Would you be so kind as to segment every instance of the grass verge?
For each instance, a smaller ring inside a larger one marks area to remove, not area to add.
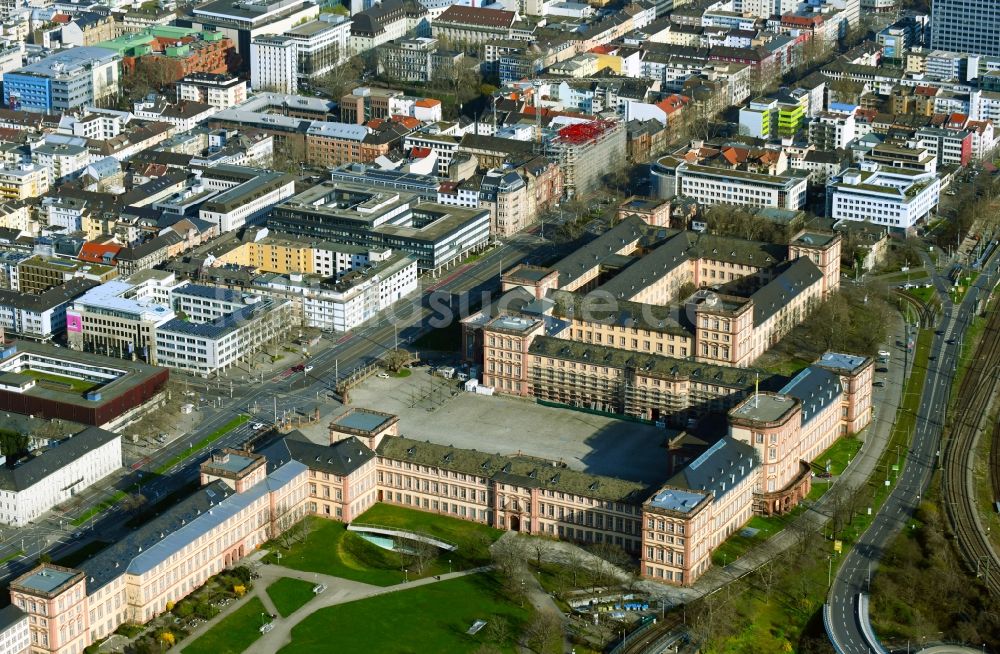
[[[315,595],[312,589],[316,584],[295,578],[283,577],[267,587],[266,591],[281,616],[287,617],[309,602]]]
[[[174,456],[154,470],[152,474],[163,474],[175,465],[197,451],[217,440],[237,427],[250,420],[249,416],[240,414],[209,435],[181,453]],[[114,491],[109,497],[89,509],[71,522],[73,526],[80,526],[107,510],[127,497],[129,493],[141,491],[143,481],[130,485],[126,490]]]
[[[195,452],[204,448],[241,425],[249,421],[251,417],[241,414],[232,419],[224,425],[190,447],[170,459],[155,470],[156,474],[162,474]]]
[[[266,612],[264,605],[258,598],[254,597],[241,606],[183,649],[186,654],[239,654],[251,646],[261,635],[262,618],[261,614]]]

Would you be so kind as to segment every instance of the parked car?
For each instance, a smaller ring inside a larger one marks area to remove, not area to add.
[[[883,350],[879,350],[878,352],[878,356],[885,358],[889,358],[890,356],[890,352]]]
[[[381,372],[377,374],[377,377],[381,379],[389,379],[390,376],[386,373],[385,372]]]

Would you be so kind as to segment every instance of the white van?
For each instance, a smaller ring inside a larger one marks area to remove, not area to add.
[[[890,356],[890,352],[883,350],[879,350],[878,352],[878,356],[884,358],[889,358]]]

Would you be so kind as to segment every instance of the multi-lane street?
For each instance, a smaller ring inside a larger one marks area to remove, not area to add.
[[[56,557],[90,539],[113,540],[126,519],[126,508],[120,503],[76,527],[72,521],[109,497],[116,490],[127,489],[142,481],[141,494],[153,503],[194,480],[206,451],[194,451],[175,463],[161,476],[150,473],[175,459],[240,414],[257,409],[252,420],[213,442],[211,448],[239,446],[256,435],[252,422],[272,423],[275,409],[286,410],[312,401],[335,402],[332,393],[338,382],[373,363],[393,347],[407,345],[431,328],[443,326],[444,320],[459,320],[462,307],[479,304],[484,294],[498,291],[501,272],[530,255],[553,254],[555,246],[527,233],[485,253],[472,262],[459,265],[435,277],[424,278],[421,292],[361,328],[345,334],[323,335],[329,343],[307,361],[311,369],[284,377],[277,375],[254,376],[238,370],[221,380],[192,380],[203,417],[197,428],[165,445],[153,455],[128,458],[129,473],[86,494],[83,502],[66,513],[54,512],[26,527],[0,531],[0,558],[23,552],[0,565],[0,578],[5,579],[31,566],[44,551]]]
[[[877,573],[878,562],[885,547],[899,532],[913,513],[929,483],[938,459],[942,429],[963,337],[974,316],[979,299],[986,296],[997,280],[999,257],[993,256],[960,304],[955,305],[950,301],[951,282],[942,275],[935,274],[934,282],[943,300],[943,310],[935,332],[910,449],[902,470],[893,484],[894,488],[869,527],[846,557],[833,581],[828,595],[827,618],[828,635],[839,654],[871,654],[879,651],[868,622],[866,603],[872,576]]]

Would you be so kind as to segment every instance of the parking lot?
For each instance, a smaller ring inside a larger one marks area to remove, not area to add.
[[[415,368],[411,376],[402,379],[373,377],[351,391],[351,405],[400,415],[400,434],[411,438],[506,455],[520,453],[563,462],[572,468],[654,484],[665,480],[667,460],[664,444],[668,431],[654,427],[572,410],[546,407],[527,400],[498,396],[488,397],[462,391],[460,382],[430,375],[427,368]]]

